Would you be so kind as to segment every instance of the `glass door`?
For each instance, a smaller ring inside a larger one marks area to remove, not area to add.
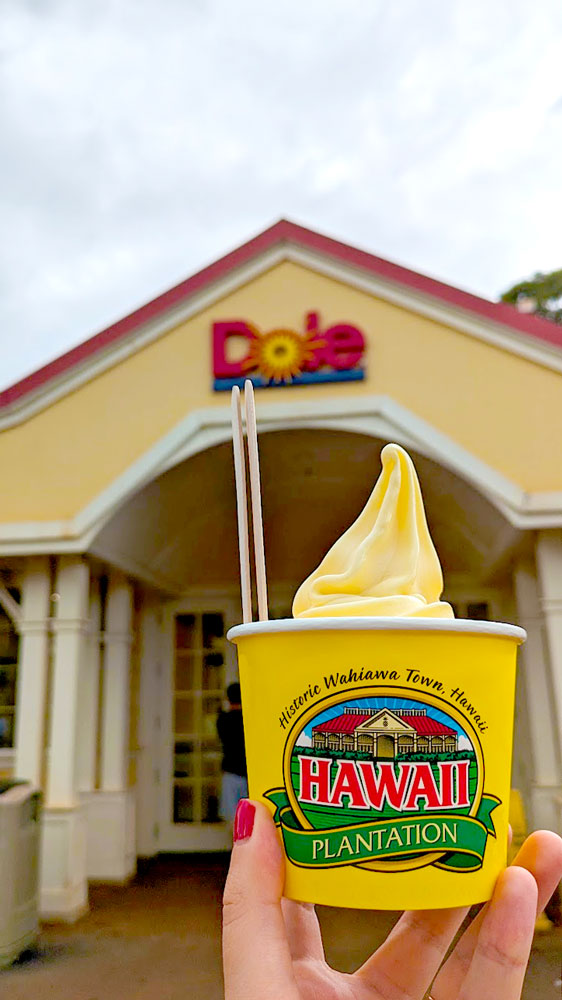
[[[188,850],[201,851],[226,849],[229,845],[228,831],[219,818],[219,807],[222,751],[216,728],[216,720],[224,699],[227,681],[226,616],[224,610],[212,609],[174,612],[171,624],[172,637],[169,715],[168,765],[164,779],[163,797],[164,811],[160,840],[162,850]]]

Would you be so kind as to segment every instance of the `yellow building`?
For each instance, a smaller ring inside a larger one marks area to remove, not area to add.
[[[287,616],[295,588],[361,508],[378,474],[380,448],[391,439],[409,448],[419,471],[432,533],[444,567],[446,595],[458,615],[520,622],[530,635],[521,655],[516,723],[515,782],[523,791],[531,823],[562,831],[562,330],[551,323],[465,293],[289,223],[281,223],[0,395],[0,457],[4,486],[0,496],[1,605],[0,770],[37,783],[43,790],[42,913],[73,920],[86,906],[88,879],[127,880],[139,857],[163,851],[214,850],[226,846],[226,832],[216,818],[220,767],[214,723],[225,685],[236,673],[235,655],[225,641],[226,628],[240,619],[235,511],[230,435],[229,385],[249,374],[256,380],[270,602],[273,616]]]

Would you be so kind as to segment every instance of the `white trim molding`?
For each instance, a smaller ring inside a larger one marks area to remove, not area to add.
[[[296,246],[287,246],[286,258],[320,274],[338,280],[387,302],[428,318],[496,347],[558,372],[562,372],[562,351],[557,346],[527,335],[503,324],[484,319],[469,311],[445,302],[435,297],[386,278],[382,278],[348,264],[332,261],[322,254]]]
[[[169,309],[158,317],[135,328],[132,332],[61,375],[7,407],[0,415],[0,431],[27,420],[152,343],[199,313],[288,258],[286,248],[281,245],[270,249],[211,285],[191,295],[183,302]]]
[[[555,371],[562,372],[562,350],[557,346],[522,333],[504,324],[483,319],[474,313],[402,284],[373,274],[367,270],[334,258],[328,254],[305,248],[289,239],[262,252],[201,290],[190,295],[182,302],[137,327],[130,333],[65,372],[6,408],[0,415],[0,431],[25,421],[169,332],[282,262],[288,261],[404,309],[435,321],[498,348]]]
[[[264,403],[259,406],[259,432],[300,429],[339,430],[396,441],[443,466],[469,483],[498,509],[512,526],[523,530],[562,527],[562,493],[528,493],[433,426],[387,396],[379,395],[355,398]],[[105,555],[96,547],[96,538],[104,525],[133,495],[164,472],[200,452],[231,439],[230,408],[225,406],[193,411],[134,462],[75,517],[67,522],[56,521],[42,523],[39,530],[36,522],[0,524],[0,556],[40,553],[68,553],[89,552],[100,556]],[[120,567],[126,572],[148,579],[150,569],[139,564]],[[174,591],[176,582],[160,578],[151,580],[159,587]]]

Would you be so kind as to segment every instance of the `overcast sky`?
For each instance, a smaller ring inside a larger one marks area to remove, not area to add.
[[[314,0],[0,0],[0,335],[3,388],[283,217],[491,298],[534,270],[562,267],[562,4],[555,0]]]

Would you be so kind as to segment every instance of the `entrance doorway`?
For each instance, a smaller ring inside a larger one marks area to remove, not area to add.
[[[378,736],[377,756],[380,758],[395,758],[395,748],[393,736],[382,734]]]
[[[219,816],[222,748],[217,734],[216,721],[224,700],[226,686],[233,678],[229,662],[231,656],[226,638],[226,632],[231,623],[227,607],[218,605],[211,608],[171,607],[167,622],[169,658],[168,682],[163,693],[166,702],[163,713],[163,724],[165,740],[161,770],[160,849],[164,851],[201,851],[224,850],[229,848],[229,831]]]

